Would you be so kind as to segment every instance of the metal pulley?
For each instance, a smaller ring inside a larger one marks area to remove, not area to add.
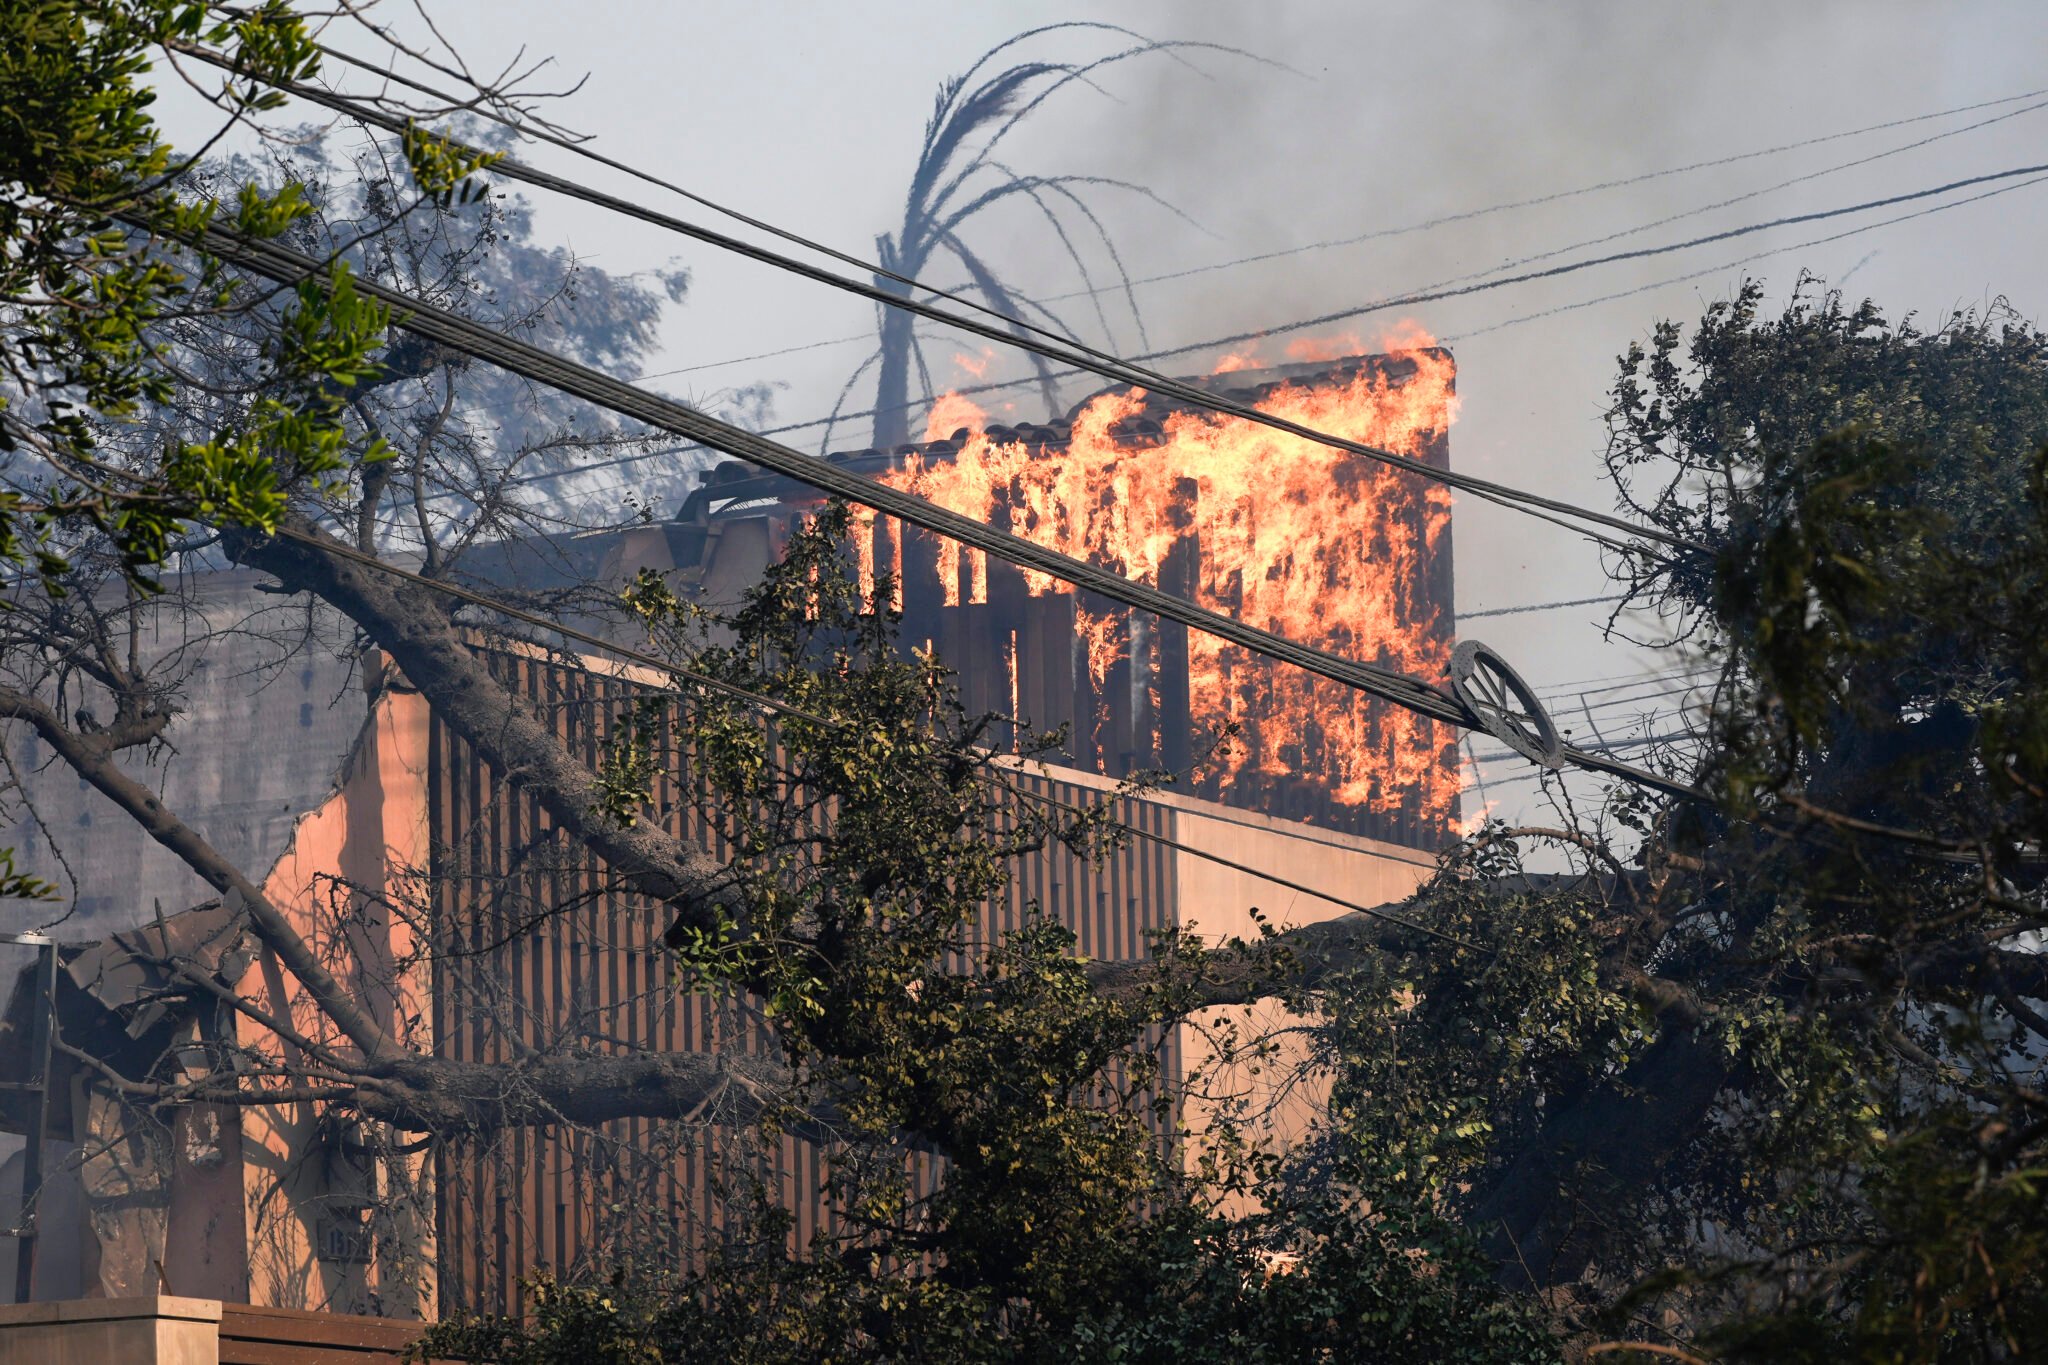
[[[1452,690],[1477,726],[1515,752],[1548,770],[1564,765],[1564,745],[1538,697],[1503,658],[1482,643],[1468,640],[1459,643],[1452,654],[1450,679]]]

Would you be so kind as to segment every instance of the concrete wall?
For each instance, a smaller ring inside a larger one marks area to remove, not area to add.
[[[94,1299],[0,1307],[0,1365],[220,1365],[219,1331],[223,1305],[217,1301],[159,1296],[123,1299]]]
[[[428,708],[415,692],[385,688],[380,694],[336,787],[325,801],[299,819],[264,884],[265,893],[392,1036],[431,1052],[427,975],[414,934],[427,905],[422,875],[429,859],[426,792]],[[433,1197],[424,1156],[375,1161],[355,1151],[370,1135],[338,1129],[311,1103],[245,1107],[240,1114],[242,1223],[237,1227],[247,1260],[247,1303],[412,1318],[432,1314],[435,1306]],[[338,1042],[332,1027],[267,949],[250,968],[239,992],[318,1042]],[[289,1065],[297,1049],[245,1018],[238,1021],[243,1047],[268,1049]]]

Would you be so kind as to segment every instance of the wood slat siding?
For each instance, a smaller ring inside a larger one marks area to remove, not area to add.
[[[219,1365],[396,1365],[422,1330],[422,1324],[321,1312],[223,1303],[219,1328]]]
[[[442,1053],[458,1060],[508,1062],[518,1049],[553,1044],[577,1015],[599,1015],[582,1045],[606,1052],[640,1047],[761,1052],[774,1042],[733,1000],[670,987],[658,941],[665,922],[651,902],[608,887],[605,871],[583,845],[550,846],[552,823],[536,802],[436,719],[431,737],[428,782],[435,922],[444,951],[435,955],[433,1032]],[[519,1311],[522,1281],[542,1268],[597,1268],[641,1250],[632,1239],[653,1236],[685,1260],[730,1226],[737,1210],[721,1198],[720,1175],[759,1177],[793,1216],[792,1245],[799,1250],[835,1222],[821,1193],[827,1174],[824,1154],[793,1137],[754,1153],[742,1133],[633,1120],[608,1124],[595,1133],[541,1127],[443,1147],[436,1155],[441,1311]],[[1103,959],[1143,955],[1150,933],[1175,921],[1174,867],[1168,850],[1139,841],[1098,869],[1057,843],[1027,859],[982,928],[986,942],[1025,925],[1035,906],[1076,932],[1078,952]],[[595,764],[612,721],[631,703],[631,684],[556,661],[486,649],[491,668],[548,716],[573,751]],[[665,776],[656,795],[665,827],[719,857],[728,851],[675,777]],[[1031,773],[1020,783],[1075,805],[1097,798],[1096,789]],[[1160,834],[1169,833],[1170,810],[1126,798],[1117,817]],[[914,1195],[935,1191],[941,1172],[934,1162],[908,1163]],[[1072,619],[1050,598],[1042,615],[1049,626]]]

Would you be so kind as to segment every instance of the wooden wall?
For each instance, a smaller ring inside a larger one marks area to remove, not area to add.
[[[428,765],[434,912],[442,941],[434,967],[433,1032],[441,1054],[466,1061],[511,1062],[521,1048],[573,1043],[600,1051],[760,1049],[773,1045],[742,1000],[691,992],[673,983],[658,941],[667,921],[650,901],[610,886],[603,867],[580,847],[551,842],[552,823],[535,800],[436,720]],[[522,1281],[542,1268],[589,1268],[655,1251],[686,1257],[735,1225],[728,1181],[758,1176],[792,1215],[791,1241],[801,1250],[833,1217],[820,1192],[827,1172],[819,1148],[791,1137],[758,1151],[743,1132],[623,1120],[594,1131],[542,1127],[442,1149],[436,1163],[441,1310],[518,1311]],[[1001,903],[991,907],[983,930],[990,938],[1023,925],[1035,904],[1074,930],[1079,953],[1110,960],[1144,957],[1150,933],[1176,923],[1175,870],[1171,852],[1154,842],[1138,841],[1098,868],[1058,845],[1024,860]],[[597,763],[604,733],[632,696],[631,682],[527,654],[496,650],[488,656],[588,762]],[[672,830],[718,855],[725,851],[675,790],[664,786],[656,800]],[[1157,834],[1171,834],[1172,812],[1151,802],[1121,800],[1118,817]],[[1031,774],[1018,782],[1069,804],[1095,799],[1099,789]],[[1165,1074],[1175,1074],[1178,1040],[1166,1038]],[[928,1190],[938,1174],[926,1168],[915,1179]]]

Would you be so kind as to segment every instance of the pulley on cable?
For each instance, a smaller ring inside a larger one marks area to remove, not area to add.
[[[1559,734],[1537,694],[1499,654],[1477,640],[1460,641],[1453,652],[1450,673],[1451,690],[1467,712],[1473,727],[1484,731],[1516,753],[1547,770],[1563,767],[1566,755]]]

